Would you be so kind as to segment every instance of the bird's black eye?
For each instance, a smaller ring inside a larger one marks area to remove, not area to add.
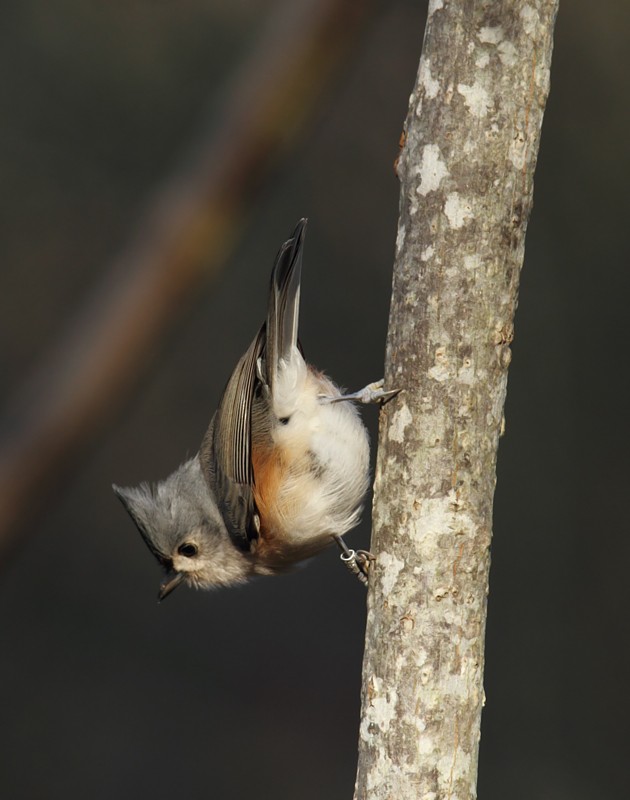
[[[279,418],[279,422],[283,425],[289,424],[288,423],[291,417],[281,417],[283,418]]]
[[[198,554],[198,549],[196,545],[192,543],[184,543],[178,547],[178,553],[183,556],[190,558],[194,557]]]

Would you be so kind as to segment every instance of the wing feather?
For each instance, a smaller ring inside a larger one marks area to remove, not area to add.
[[[302,254],[306,222],[303,218],[296,227],[291,238],[280,248],[273,268],[266,321],[232,373],[200,450],[200,462],[207,480],[215,491],[221,512],[233,540],[241,547],[246,547],[257,534],[254,518],[256,511],[253,495],[254,476],[252,462],[252,411],[254,402],[263,403],[273,394],[274,384],[280,359],[288,360],[298,343],[298,326]],[[260,413],[259,406],[255,416],[257,425],[267,428],[267,413]]]
[[[290,239],[283,244],[278,253],[272,272],[266,328],[266,349],[265,354],[266,376],[271,392],[273,392],[277,369],[280,360],[289,361],[293,348],[298,346],[298,329],[301,273],[303,249],[307,220],[302,218],[298,223]]]
[[[251,412],[257,379],[256,365],[264,350],[264,329],[261,329],[247,351],[239,361],[224,391],[216,416],[214,430],[214,446],[215,456],[224,474],[232,480],[241,484],[251,484],[253,480],[251,461]]]

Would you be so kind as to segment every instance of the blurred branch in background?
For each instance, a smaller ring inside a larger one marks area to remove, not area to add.
[[[166,334],[199,284],[217,273],[230,252],[244,214],[263,176],[296,136],[356,35],[368,5],[350,0],[290,0],[282,4],[230,92],[230,101],[219,127],[189,154],[181,171],[171,178],[151,203],[140,229],[126,251],[113,263],[74,320],[64,339],[50,351],[41,368],[15,395],[0,423],[0,558],[5,559],[25,524],[43,509],[45,499],[60,482],[69,465],[119,407],[125,395],[131,391],[147,351]]]

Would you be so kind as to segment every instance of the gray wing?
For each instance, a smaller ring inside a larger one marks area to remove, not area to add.
[[[250,486],[253,482],[251,455],[251,410],[258,380],[257,371],[257,362],[264,354],[264,329],[261,329],[245,354],[239,361],[225,389],[215,418],[214,435],[214,451],[218,464],[227,477],[239,484]]]
[[[218,408],[200,450],[200,460],[206,479],[215,490],[219,507],[233,541],[245,550],[257,535],[256,511],[253,495],[254,478],[251,453],[253,408],[254,402],[265,403],[272,392],[279,359],[288,357],[297,340],[302,254],[306,220],[302,219],[298,224],[291,238],[283,244],[277,256],[272,274],[266,321],[247,351],[239,361],[227,384]],[[264,425],[265,414],[256,413],[257,424]],[[268,435],[269,425],[266,432],[258,431],[259,435]]]
[[[199,457],[202,471],[216,498],[217,504],[233,542],[241,549],[248,549],[251,541],[257,534],[255,519],[256,510],[253,495],[253,475],[251,455],[251,428],[252,406],[258,380],[256,364],[264,349],[264,328],[262,328],[244,355],[239,361],[226,386],[222,398],[201,446]]]

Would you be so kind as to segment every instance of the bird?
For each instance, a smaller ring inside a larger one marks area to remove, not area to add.
[[[366,584],[371,554],[347,548],[342,536],[358,524],[369,483],[369,436],[355,403],[384,403],[398,392],[384,390],[382,379],[357,392],[345,394],[328,376],[306,362],[298,335],[301,274],[307,219],[301,219],[276,256],[271,277],[266,319],[230,377],[197,454],[155,485],[145,482],[135,487],[111,486],[165,573],[157,594],[160,602],[181,584],[204,590],[243,583],[255,576],[281,574],[336,542],[348,567]]]

